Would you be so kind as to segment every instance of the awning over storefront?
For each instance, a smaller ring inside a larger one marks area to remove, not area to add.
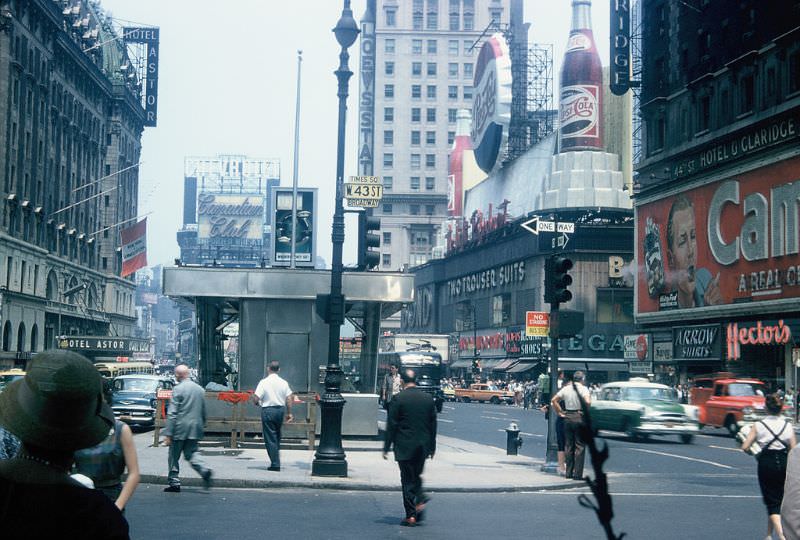
[[[621,359],[587,358],[589,357],[576,358],[559,358],[559,369],[567,371],[574,371],[578,370],[591,371],[628,371],[630,365]]]
[[[596,363],[588,362],[587,365],[589,371],[629,371],[629,363]]]
[[[538,366],[540,362],[519,362],[507,370],[507,373],[521,373],[526,372]]]
[[[505,359],[492,368],[493,371],[506,371],[510,368],[517,363],[517,359]]]
[[[452,369],[467,368],[471,367],[472,360],[470,359],[459,359],[448,365]]]

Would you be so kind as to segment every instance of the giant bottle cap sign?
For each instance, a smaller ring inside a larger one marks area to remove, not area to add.
[[[511,111],[512,91],[511,61],[508,45],[504,37],[499,33],[491,36],[483,45],[479,54],[475,72],[474,85],[472,140],[476,161],[482,170],[489,173],[498,165],[498,155],[505,147],[507,143]]]

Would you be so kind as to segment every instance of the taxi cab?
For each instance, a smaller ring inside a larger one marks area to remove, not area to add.
[[[16,369],[4,370],[0,370],[0,393],[7,386],[11,383],[17,380],[25,377],[25,371],[20,369]]]
[[[651,383],[646,379],[634,378],[629,381],[608,383],[602,387],[597,398],[592,401],[590,410],[593,429],[624,432],[628,436],[634,438],[646,438],[652,435],[677,435],[686,444],[691,443],[695,434],[699,432],[698,411],[696,407],[679,403],[675,391],[666,385]]]
[[[159,390],[172,390],[173,384],[172,379],[155,375],[143,374],[117,376],[113,381],[112,409],[116,418],[132,426],[154,426],[157,411],[157,398]]]

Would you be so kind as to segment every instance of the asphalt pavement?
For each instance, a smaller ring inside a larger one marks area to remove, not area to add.
[[[438,450],[434,460],[427,462],[423,480],[432,497],[425,524],[412,530],[397,526],[402,515],[397,464],[381,459],[381,441],[343,441],[349,467],[348,479],[311,477],[312,450],[282,449],[282,472],[267,472],[266,451],[258,446],[233,450],[204,446],[201,454],[217,473],[216,488],[205,492],[188,464],[181,465],[185,486],[181,494],[162,493],[166,468],[166,447],[152,448],[152,433],[136,435],[144,480],[127,510],[134,538],[164,538],[168,519],[149,519],[153,516],[179,515],[179,524],[168,533],[169,538],[223,538],[235,530],[237,535],[268,533],[273,536],[330,539],[361,537],[370,538],[428,538],[468,540],[519,534],[532,538],[605,538],[592,511],[579,505],[578,495],[591,495],[585,485],[538,471],[545,453],[546,425],[542,412],[503,405],[447,403],[439,419]],[[606,466],[615,510],[614,527],[629,538],[665,539],[680,538],[764,538],[766,515],[758,488],[755,460],[738,450],[738,444],[722,430],[705,430],[689,445],[670,437],[654,437],[647,441],[632,441],[620,434],[600,432],[611,453]],[[518,423],[524,442],[519,456],[505,455],[505,428],[512,422]],[[593,475],[587,459],[586,474]]]

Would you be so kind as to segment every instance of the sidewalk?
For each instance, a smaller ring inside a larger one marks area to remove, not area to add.
[[[200,455],[214,472],[214,486],[234,488],[275,488],[298,487],[323,489],[382,491],[400,490],[399,471],[390,451],[386,461],[381,458],[382,441],[344,440],[343,445],[348,465],[348,478],[311,477],[311,466],[315,452],[305,449],[281,449],[281,472],[267,471],[268,459],[264,447],[231,449],[220,446],[201,445]],[[427,461],[423,477],[427,490],[442,492],[497,492],[551,490],[578,487],[585,483],[540,472],[542,460],[521,456],[507,456],[505,450],[497,447],[473,443],[439,435],[434,459]],[[134,435],[143,483],[166,485],[168,446],[152,447],[152,432]],[[181,460],[181,479],[184,486],[201,486],[201,480],[186,461]]]

